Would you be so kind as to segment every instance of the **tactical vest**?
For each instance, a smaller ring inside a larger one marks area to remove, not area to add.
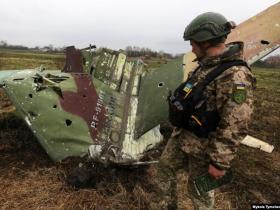
[[[172,124],[177,127],[186,129],[194,133],[199,137],[207,137],[210,132],[215,131],[218,126],[220,121],[220,117],[218,111],[206,111],[206,104],[207,98],[204,98],[203,93],[206,87],[214,80],[226,70],[234,66],[245,66],[250,69],[245,61],[241,60],[233,60],[231,61],[227,61],[220,64],[206,75],[204,80],[196,84],[193,80],[192,76],[180,85],[169,98],[169,119]],[[199,67],[194,71],[194,75],[200,67]]]

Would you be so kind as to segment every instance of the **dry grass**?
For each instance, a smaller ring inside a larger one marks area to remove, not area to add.
[[[107,168],[96,166],[96,171],[94,183],[90,188],[77,190],[66,184],[65,179],[68,174],[84,160],[78,159],[69,159],[61,163],[56,164],[52,163],[23,122],[10,114],[2,114],[0,124],[1,128],[0,143],[0,184],[0,189],[2,193],[0,195],[0,209],[146,209],[150,197],[149,188],[145,174],[145,168],[125,169],[121,169]]]

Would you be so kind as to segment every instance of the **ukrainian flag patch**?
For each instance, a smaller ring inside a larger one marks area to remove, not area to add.
[[[184,88],[183,91],[186,91],[184,92],[189,93],[193,86],[191,83],[187,83]]]

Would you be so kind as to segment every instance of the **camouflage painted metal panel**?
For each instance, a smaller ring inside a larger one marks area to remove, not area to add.
[[[159,126],[157,126],[137,139],[135,136],[136,127],[135,127],[137,115],[138,99],[138,93],[140,86],[140,79],[142,76],[144,63],[139,59],[133,59],[135,60],[126,61],[124,65],[119,92],[121,97],[115,99],[122,102],[121,111],[119,116],[111,121],[116,125],[115,129],[111,129],[109,141],[103,142],[99,142],[92,145],[89,150],[90,152],[90,156],[95,160],[106,164],[110,163],[123,164],[131,164],[137,162],[145,153],[145,152],[153,147],[163,139],[159,131]],[[111,85],[102,83],[113,90],[110,91],[116,92]],[[112,114],[117,113],[113,110],[110,110]],[[113,70],[118,71],[118,67]],[[108,129],[113,128],[110,125]],[[95,78],[94,83],[98,80]]]
[[[5,79],[22,70],[1,70],[0,73],[0,88],[2,84],[3,85],[5,84],[3,83]]]
[[[182,57],[180,57],[175,60],[173,60],[163,65],[159,68],[146,73],[141,79],[141,87],[140,87],[138,100],[139,102],[137,110],[136,126],[135,137],[138,138],[144,133],[159,124],[168,120],[168,108],[166,100],[169,90],[174,90],[182,80],[183,76],[182,61]]]
[[[66,48],[66,62],[65,66],[63,70],[63,72],[70,72],[83,73],[83,64],[82,55],[80,50],[76,50],[74,46],[71,46]]]
[[[85,63],[87,70],[91,70],[91,66],[97,64],[95,70],[98,78],[94,78],[90,74],[78,73],[73,68],[76,66],[82,67],[82,63],[81,54],[79,53],[64,70],[67,72],[53,71],[25,70],[14,73],[6,72],[3,75],[3,81],[5,90],[16,107],[19,114],[27,123],[51,158],[56,161],[61,160],[69,156],[78,156],[86,154],[89,146],[92,145],[99,146],[101,152],[96,157],[99,161],[106,162],[112,162],[135,161],[151,142],[145,140],[146,143],[141,144],[141,149],[135,147],[133,148],[124,143],[124,139],[129,139],[134,138],[135,118],[135,103],[137,96],[139,85],[139,79],[142,72],[143,62],[139,60],[126,61],[126,55],[113,51],[112,55],[108,51],[102,51],[95,54],[87,54],[91,60]],[[71,52],[77,52],[72,47]],[[117,84],[119,89],[111,84]],[[96,55],[100,60],[96,59],[93,55]],[[108,61],[104,63],[104,57]],[[109,71],[110,78],[107,76]]]
[[[24,70],[17,73],[5,81],[5,90],[11,100],[16,107],[18,114],[24,119],[36,136],[41,144],[52,159],[57,161],[69,156],[78,156],[83,155],[87,152],[88,148],[98,137],[96,130],[101,131],[104,125],[100,122],[105,122],[105,111],[103,105],[100,106],[101,111],[97,117],[99,124],[96,128],[92,126],[93,116],[96,115],[96,108],[98,105],[98,97],[93,86],[88,79],[85,83],[87,76],[75,75],[67,74],[59,72],[40,72],[32,70],[28,71]],[[84,97],[89,93],[91,97]],[[45,81],[42,77],[48,78]]]
[[[123,68],[126,60],[126,56],[122,53],[115,51],[106,49],[102,49],[100,53],[99,51],[98,60],[95,60],[95,69],[93,73],[94,78],[96,78],[111,86],[114,90],[118,90],[119,89],[122,75]]]
[[[234,29],[228,38],[228,42],[237,41],[244,41],[244,56],[250,65],[251,64],[268,54],[279,47],[280,45],[280,2],[279,2],[253,17],[246,21],[238,25],[238,27]]]
[[[238,25],[231,33],[228,38],[228,42],[240,41],[244,41],[244,57],[250,65],[276,49],[280,46],[280,3],[277,3],[262,12]],[[192,62],[195,57],[194,53],[188,52],[185,56],[186,62],[184,79],[187,75],[192,69],[194,69],[197,64]]]

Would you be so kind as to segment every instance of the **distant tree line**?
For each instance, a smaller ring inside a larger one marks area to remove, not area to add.
[[[269,57],[263,60],[260,60],[255,63],[254,66],[268,68],[280,68],[280,55],[272,55],[274,56],[269,56]]]
[[[0,43],[0,47],[6,49],[13,49],[24,50],[28,50],[29,48],[25,46],[19,45],[11,45],[6,42],[7,41],[2,41],[1,39]]]
[[[66,47],[55,47],[52,45],[51,44],[46,46],[40,47],[39,46],[33,47],[29,47],[21,45],[16,45],[8,44],[7,41],[0,40],[0,48],[5,49],[23,50],[25,50],[39,51],[46,52],[63,52],[65,48]]]
[[[269,66],[273,68],[280,67],[280,55],[273,55],[275,56],[271,56],[265,59],[265,61],[267,64]]]
[[[128,46],[125,48],[125,52],[127,56],[132,57],[158,57],[171,58],[169,59],[173,58],[173,55],[165,52],[163,51],[155,51],[148,48],[139,47],[133,46]]]
[[[148,48],[133,46],[127,46],[124,51],[130,57],[146,57],[144,58],[155,57],[171,59],[180,56],[182,56],[182,54],[173,55],[169,53],[167,53],[163,51],[158,51],[152,50]],[[33,47],[29,47],[22,45],[16,45],[10,44],[6,41],[2,40],[0,40],[0,48],[3,49],[25,50],[37,51],[46,52],[64,52],[64,51],[66,47],[65,46],[61,47],[55,47],[51,44],[41,47],[37,46]],[[267,68],[280,68],[280,55],[274,55],[268,57],[264,60],[260,60],[256,62],[253,66],[255,66]]]
[[[125,53],[130,57],[157,57],[170,58],[174,58],[174,56],[172,54],[166,53],[163,51],[155,51],[148,48],[139,47],[133,46],[129,46],[124,49]],[[0,48],[5,49],[24,50],[40,51],[45,52],[62,52],[65,50],[65,46],[63,47],[55,47],[51,44],[41,47],[37,46],[33,47],[29,47],[22,45],[16,45],[10,44],[6,41],[1,40],[0,43]]]

